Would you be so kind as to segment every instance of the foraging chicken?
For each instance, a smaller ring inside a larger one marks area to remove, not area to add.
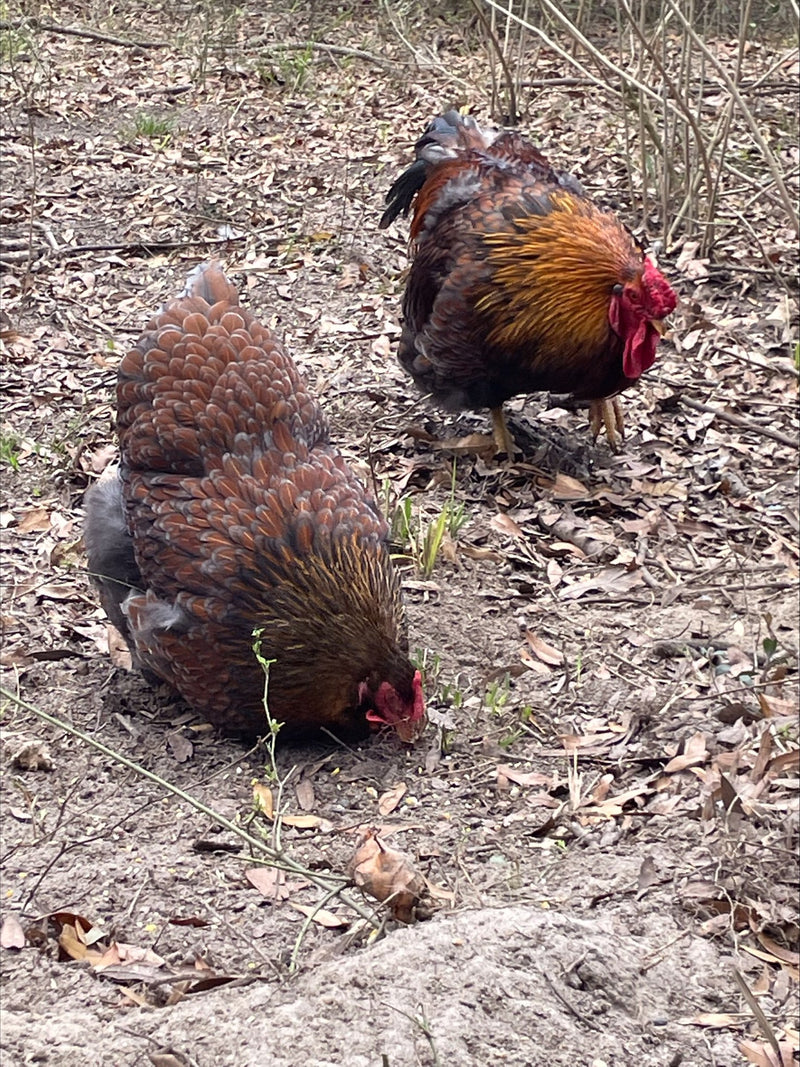
[[[275,337],[238,304],[237,293],[217,265],[207,265],[197,272],[185,295],[165,307],[121,364],[117,389],[117,426],[122,460],[88,492],[85,537],[88,558],[106,613],[124,635],[138,666],[170,684],[195,708],[224,730],[252,737],[269,732],[264,709],[265,674],[253,651],[254,634],[260,632],[261,656],[269,662],[268,709],[294,736],[321,728],[350,733],[389,724],[405,740],[414,740],[425,721],[421,677],[408,660],[399,580],[390,562],[386,525],[369,495],[328,440],[323,412]]]
[[[590,425],[595,436],[604,425],[612,449],[618,448],[624,428],[618,395],[652,365],[663,318],[676,307],[676,296],[664,277],[641,251],[618,219],[594,206],[573,176],[553,170],[542,154],[516,132],[483,131],[472,118],[450,111],[434,120],[416,145],[416,160],[390,187],[381,228],[414,207],[410,233],[415,253],[405,293],[398,359],[419,386],[448,409],[491,408],[497,448],[511,455],[514,447],[502,413],[502,402],[518,393],[553,391],[590,401]]]

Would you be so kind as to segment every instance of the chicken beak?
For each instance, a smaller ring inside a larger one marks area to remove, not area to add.
[[[401,741],[405,743],[411,744],[417,741],[426,726],[427,720],[426,716],[424,715],[415,719],[408,719],[392,723],[392,725]]]
[[[669,324],[663,320],[651,319],[650,322],[660,336],[664,336],[669,328]]]

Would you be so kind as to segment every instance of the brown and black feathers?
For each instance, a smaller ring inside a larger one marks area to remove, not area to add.
[[[448,408],[499,408],[505,399],[520,393],[548,390],[599,402],[632,384],[653,361],[659,332],[657,322],[676,306],[671,288],[615,216],[597,209],[574,178],[551,167],[539,150],[518,134],[481,129],[473,119],[452,111],[434,120],[416,145],[416,159],[389,190],[382,226],[413,208],[411,227],[413,258],[403,301],[403,326],[397,357],[419,386]]]
[[[138,664],[173,685],[188,702],[225,730],[252,735],[266,732],[263,672],[253,652],[254,631],[261,631],[261,655],[274,662],[269,675],[269,711],[295,734],[324,726],[347,731],[366,729],[366,723],[390,722],[403,735],[413,736],[423,719],[420,677],[407,659],[401,591],[386,546],[387,528],[369,495],[328,440],[325,418],[294,365],[275,337],[238,304],[236,292],[216,265],[199,271],[188,292],[152,320],[145,335],[121,362],[117,392],[121,468],[103,477],[88,496],[85,541],[107,613],[123,632]]]

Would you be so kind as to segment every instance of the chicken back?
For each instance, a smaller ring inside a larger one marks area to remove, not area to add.
[[[408,660],[400,586],[387,547],[387,527],[365,489],[329,442],[323,412],[277,339],[238,304],[237,294],[217,265],[206,265],[197,271],[184,296],[165,307],[121,364],[117,389],[117,425],[122,460],[87,493],[85,536],[88,559],[105,611],[124,636],[138,666],[171,684],[191,705],[228,732],[252,737],[269,732],[264,709],[265,674],[252,648],[257,639],[269,667],[268,712],[295,736],[325,727],[340,733],[362,733],[385,722],[405,740],[414,740],[425,721],[420,674]]]
[[[516,394],[546,390],[565,393],[593,402],[593,423],[604,420],[612,446],[619,444],[602,403],[633,383],[652,365],[663,318],[674,309],[677,298],[664,277],[641,251],[617,218],[594,207],[575,178],[553,169],[539,151],[516,132],[483,131],[474,120],[452,110],[432,122],[416,146],[416,160],[389,189],[382,228],[414,206],[411,233],[415,253],[405,292],[398,358],[420,388],[450,409],[489,407],[500,422],[502,402]],[[621,409],[616,405],[614,417],[621,432]]]

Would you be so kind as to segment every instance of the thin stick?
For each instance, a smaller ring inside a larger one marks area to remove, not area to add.
[[[73,28],[51,23],[47,23],[34,18],[29,19],[0,20],[0,30],[32,28],[41,31],[99,41],[123,47],[153,49],[170,47],[170,42],[154,41],[134,41],[117,38],[91,30]]]
[[[757,121],[744,100],[736,85],[723,66],[695,31],[682,12],[673,0],[665,0],[695,44],[714,68],[734,99],[750,129],[753,139],[761,152],[780,195],[782,203],[793,229],[797,232],[800,228],[794,202],[785,185],[779,164],[763,137]]]
[[[301,43],[288,43],[268,41],[264,38],[259,38],[248,42],[244,47],[246,51],[267,44],[267,50],[272,51],[310,50],[323,51],[336,55],[357,58],[373,64],[391,72],[398,72],[395,64],[378,55],[356,48],[331,44],[318,41],[309,41]]]
[[[515,126],[518,120],[518,115],[515,86],[514,80],[510,71],[506,54],[495,33],[480,6],[477,0],[471,0],[474,9],[484,29],[492,44],[502,69],[506,82],[508,124]],[[510,16],[510,11],[505,14]]]
[[[720,420],[770,438],[788,446],[796,448],[798,444],[798,437],[793,438],[769,427],[763,426],[748,419],[693,399],[680,392],[677,396],[679,402],[690,408],[701,412],[712,413]]]
[[[51,725],[77,738],[117,762],[176,796],[248,844],[260,859],[268,865],[301,875],[327,892],[338,883],[337,893],[347,884],[347,880],[337,875],[324,875],[308,869],[266,845],[264,841],[249,834],[239,826],[185,791],[107,746],[91,735],[23,700],[7,689],[0,687],[0,696]],[[341,892],[340,899],[366,921],[374,923],[373,913]]]
[[[758,1023],[763,1035],[766,1039],[775,1053],[777,1064],[784,1062],[781,1050],[773,1029],[763,1011],[738,968],[734,966],[732,969],[735,980],[753,1015]]]
[[[232,236],[223,238],[192,239],[184,241],[143,241],[124,243],[106,243],[74,246],[70,245],[63,246],[58,250],[57,255],[62,256],[87,252],[106,251],[122,251],[131,252],[138,251],[147,255],[154,251],[159,251],[183,249],[199,246],[204,247],[221,245],[243,240],[245,236]]]

